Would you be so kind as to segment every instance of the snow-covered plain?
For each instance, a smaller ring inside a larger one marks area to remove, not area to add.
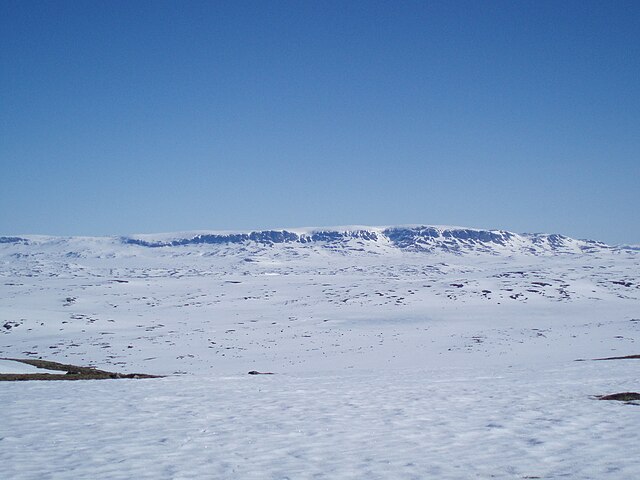
[[[0,357],[38,358],[117,371],[169,375],[163,379],[1,383],[0,388],[0,464],[6,478],[552,478],[640,478],[638,406],[595,400],[594,395],[640,390],[637,360],[578,362],[574,360],[639,354],[636,339],[640,330],[640,251],[559,237],[416,226],[393,229],[300,230],[241,234],[202,232],[119,238],[0,237]],[[275,373],[267,376],[246,376],[249,370]]]

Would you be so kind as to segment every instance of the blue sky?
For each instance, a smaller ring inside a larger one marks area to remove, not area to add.
[[[154,2],[3,1],[0,11],[0,234],[108,235],[200,229],[242,229],[355,224],[380,225],[414,223],[459,225],[527,232],[552,232],[616,243],[640,243],[640,2],[472,1],[405,2],[307,1]]]

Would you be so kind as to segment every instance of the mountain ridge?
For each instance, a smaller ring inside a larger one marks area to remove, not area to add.
[[[611,246],[595,240],[580,240],[559,234],[535,233],[516,233],[500,229],[484,229],[460,227],[425,225],[401,225],[397,226],[376,226],[314,227],[240,231],[200,231],[103,237],[72,237],[12,236],[0,237],[0,244],[24,245],[90,241],[104,241],[125,246],[149,248],[165,248],[169,247],[255,245],[266,247],[279,245],[300,246],[318,246],[336,250],[343,246],[358,247],[361,251],[370,247],[388,247],[405,251],[422,252],[445,252],[459,254],[474,252],[496,254],[505,253],[546,254],[561,253],[591,253],[607,251],[635,251],[631,248]]]
[[[328,244],[337,245],[355,241],[361,244],[372,242],[381,243],[404,250],[419,251],[442,251],[454,253],[463,253],[469,251],[477,251],[487,253],[496,253],[500,250],[517,250],[526,253],[556,252],[571,253],[588,253],[599,250],[610,250],[614,247],[592,240],[578,240],[559,234],[519,234],[503,230],[488,230],[460,227],[449,227],[422,225],[374,227],[346,227],[269,230],[252,231],[247,233],[203,233],[166,240],[153,240],[153,235],[121,237],[121,241],[126,244],[152,248],[210,244],[222,245],[244,243],[258,243],[266,246],[278,244]]]

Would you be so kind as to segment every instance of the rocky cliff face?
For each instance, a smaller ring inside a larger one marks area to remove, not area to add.
[[[516,252],[533,254],[542,253],[589,253],[613,248],[600,242],[588,240],[577,240],[557,234],[518,234],[502,230],[480,230],[476,229],[427,226],[367,228],[308,229],[304,231],[294,230],[269,230],[244,233],[205,233],[188,236],[176,236],[170,239],[155,239],[151,236],[137,237],[125,237],[120,240],[125,244],[154,248],[207,244],[214,245],[247,244],[254,243],[266,246],[280,244],[318,245],[330,246],[334,249],[339,246],[357,243],[366,249],[367,245],[380,244],[405,250],[430,252],[443,251],[454,253],[479,252],[497,254],[503,252]]]

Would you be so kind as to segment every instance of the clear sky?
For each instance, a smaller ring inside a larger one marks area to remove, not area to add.
[[[640,1],[326,1],[121,1],[0,1],[0,234],[109,235],[201,229],[243,229],[356,224],[375,225],[418,223],[507,229],[518,232],[549,232],[616,243],[640,243]]]

